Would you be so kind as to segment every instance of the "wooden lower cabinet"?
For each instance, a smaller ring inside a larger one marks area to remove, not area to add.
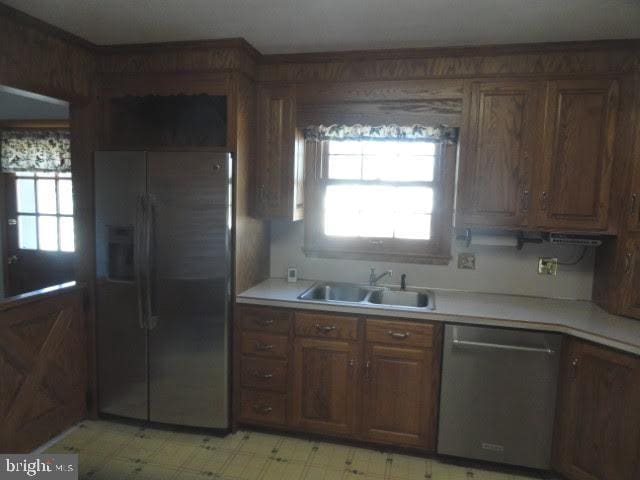
[[[358,360],[358,345],[347,341],[307,338],[296,338],[294,342],[293,375],[293,411],[292,420],[295,427],[319,433],[352,435],[355,431],[356,421],[356,397],[360,383],[356,375]]]
[[[370,441],[422,447],[429,449],[435,449],[435,410],[433,401],[434,385],[433,378],[440,375],[433,369],[434,363],[430,350],[408,347],[371,344],[367,346],[365,369],[365,382],[363,400],[363,428],[365,437]]]
[[[640,358],[572,338],[565,340],[559,392],[553,460],[554,469],[571,480],[640,480]]]
[[[246,425],[274,426],[292,430],[431,451],[435,451],[437,412],[439,393],[442,326],[425,322],[377,319],[317,312],[265,308],[240,306],[237,310],[236,335],[236,421]],[[282,319],[272,323],[269,319]]]

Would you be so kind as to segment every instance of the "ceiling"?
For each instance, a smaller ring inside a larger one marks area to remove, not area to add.
[[[69,118],[69,107],[68,103],[61,100],[51,98],[12,88],[0,86],[0,121],[13,120],[65,120]]]
[[[177,41],[243,37],[263,53],[282,53],[368,49],[501,44],[631,38],[640,38],[640,0],[0,0],[4,3],[99,45]]]

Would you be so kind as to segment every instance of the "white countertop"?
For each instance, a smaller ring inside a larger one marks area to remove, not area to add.
[[[237,295],[236,303],[315,310],[330,311],[372,316],[400,317],[410,319],[509,327],[563,333],[634,354],[640,355],[640,320],[611,315],[590,301],[566,300],[510,295],[489,294],[459,291],[431,289],[435,292],[435,310],[418,310],[404,307],[351,304],[338,304],[319,301],[298,300],[297,296],[316,282],[301,280],[296,283],[289,283],[283,279],[271,278]]]

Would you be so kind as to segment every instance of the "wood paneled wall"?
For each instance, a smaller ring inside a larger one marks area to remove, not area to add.
[[[82,289],[74,286],[60,291],[25,296],[0,303],[0,424],[0,452],[29,452],[83,418],[86,413],[86,388],[87,382],[85,354],[86,344]]]
[[[89,43],[1,4],[0,5],[0,84],[22,89],[67,100],[88,98],[91,94],[93,79],[92,74],[95,69],[95,57]]]

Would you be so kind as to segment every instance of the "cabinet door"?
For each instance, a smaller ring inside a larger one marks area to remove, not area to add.
[[[365,376],[363,425],[366,438],[372,441],[435,449],[435,425],[434,378],[438,375],[434,370],[431,351],[417,348],[391,346],[370,344],[367,349],[367,356],[365,362]]]
[[[258,158],[256,176],[257,180],[254,203],[256,214],[262,217],[284,217],[297,220],[303,217],[303,194],[302,189],[304,169],[304,143],[301,132],[296,129],[296,103],[293,91],[290,87],[261,87],[258,96]]]
[[[608,226],[608,214],[616,120],[618,105],[618,84],[612,80],[562,80],[549,82],[548,87],[543,141],[544,151],[539,180],[538,205],[538,226],[561,230],[606,230]]]
[[[534,142],[536,137],[538,104],[537,84],[528,82],[474,82],[471,86],[469,116],[466,125],[460,157],[460,170],[458,186],[459,199],[456,226],[479,225],[509,227],[519,227],[527,224],[531,187],[530,167]]]
[[[359,385],[356,375],[358,360],[357,345],[346,341],[305,338],[296,338],[294,344],[293,426],[317,432],[332,434],[352,434],[355,429],[355,400]]]
[[[623,255],[623,279],[621,291],[622,314],[640,319],[640,236],[633,236],[626,239]]]
[[[574,339],[570,339],[565,343],[557,418],[554,451],[554,467],[571,480],[637,480],[640,476],[640,391],[640,358],[616,352],[612,350]]]

